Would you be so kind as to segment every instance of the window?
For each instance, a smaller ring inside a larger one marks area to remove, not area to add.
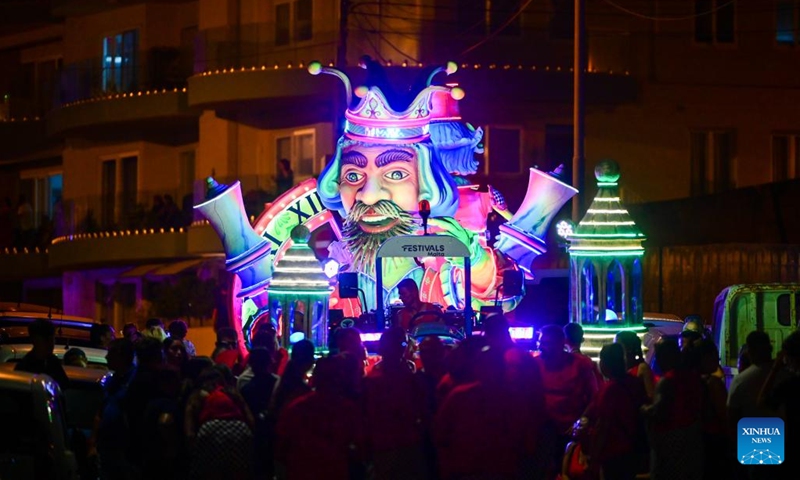
[[[625,293],[623,289],[624,281],[624,275],[622,267],[618,261],[612,261],[607,270],[606,293],[606,309],[604,316],[605,321],[621,321],[626,318]]]
[[[521,139],[521,129],[517,128],[495,127],[489,127],[487,139],[487,153],[486,174],[515,174],[520,172],[522,144]]]
[[[714,44],[720,44],[733,43],[735,39],[735,1],[727,0],[695,0],[695,40],[697,43]]]
[[[772,135],[772,180],[777,182],[792,179],[800,178],[800,135],[796,134],[786,134],[782,135]]]
[[[275,43],[277,46],[288,45],[291,40],[291,19],[290,4],[288,3],[276,5],[276,24]]]
[[[292,41],[299,42],[311,40],[313,35],[313,0],[295,0],[295,1],[277,4],[275,7],[276,30],[275,28],[275,46],[281,46],[289,45]]]
[[[599,298],[598,291],[599,283],[597,273],[592,263],[587,260],[584,264],[581,270],[581,277],[580,281],[581,295],[582,323],[596,323],[599,318]]]
[[[776,305],[777,312],[776,313],[778,323],[782,326],[791,327],[791,295],[788,293],[785,293],[778,295]]]
[[[499,32],[498,34],[504,36],[519,36],[521,33],[521,15],[519,11],[522,7],[523,2],[520,0],[491,0],[489,3],[490,7],[490,11],[489,15],[491,32]]]
[[[800,44],[800,29],[798,26],[800,23],[800,3],[796,0],[779,0],[776,4],[776,42],[780,45],[787,45],[791,46]]]
[[[457,5],[457,14],[459,34],[464,35],[483,35],[497,31],[499,35],[518,36],[521,32],[521,17],[518,13],[524,2],[520,0],[458,0]]]
[[[128,92],[137,88],[137,72],[138,30],[132,30],[106,37],[103,41],[102,76],[102,87],[104,91]]]
[[[313,129],[293,132],[291,136],[279,137],[276,141],[276,154],[275,165],[282,159],[286,159],[290,161],[295,177],[307,177],[316,174],[315,167],[315,132]]]
[[[294,23],[294,31],[295,41],[304,41],[312,39],[312,7],[313,3],[312,0],[299,0],[294,3],[295,14]]]
[[[103,228],[117,227],[121,223],[126,225],[130,216],[136,212],[138,197],[138,157],[133,155],[104,160],[101,167],[101,220]]]
[[[31,205],[33,218],[31,220],[34,227],[41,227],[45,219],[63,221],[63,214],[62,205],[63,177],[61,171],[37,170],[29,170],[20,173],[21,187],[21,193],[25,195],[25,199]],[[56,219],[56,215],[62,218]]]
[[[691,133],[691,192],[693,196],[717,193],[726,191],[734,187],[734,181],[735,137],[733,132],[727,131],[700,131]]]

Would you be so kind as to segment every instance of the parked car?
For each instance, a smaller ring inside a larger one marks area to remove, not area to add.
[[[62,405],[64,409],[64,421],[66,429],[66,443],[74,456],[79,474],[79,478],[83,479],[96,478],[96,470],[88,457],[88,441],[91,436],[95,418],[104,398],[104,385],[114,373],[103,369],[64,366],[64,370],[70,382],[67,388],[60,390],[63,400]],[[4,373],[15,373],[13,363],[2,363],[0,367],[0,379]],[[0,480],[7,478],[0,473]]]
[[[25,344],[12,343],[8,344],[0,344],[0,363],[11,362],[18,362],[33,348],[30,343]],[[107,370],[107,365],[105,357],[107,350],[88,347],[79,347],[86,355],[89,367]],[[58,358],[62,359],[67,350],[73,346],[61,345],[55,345],[54,353]]]
[[[3,428],[3,432],[0,436],[0,478],[7,480],[52,479],[57,480],[77,480],[78,474],[76,457],[70,448],[64,412],[64,400],[57,384],[48,376],[15,371],[7,366],[0,369],[0,424]]]
[[[91,330],[95,324],[91,319],[81,317],[65,315],[46,307],[27,304],[5,303],[0,303],[0,362],[11,362],[18,361],[29,352],[32,346],[28,331],[28,325],[36,319],[45,318],[53,322],[56,328],[56,344],[54,353],[61,359],[66,351],[73,347],[81,348],[86,354],[90,365],[101,367],[106,365],[105,350],[94,348],[91,339]]]

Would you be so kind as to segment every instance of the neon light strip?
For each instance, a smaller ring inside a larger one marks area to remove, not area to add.
[[[268,294],[270,295],[274,294],[289,295],[312,295],[329,296],[333,289],[323,290],[296,290],[276,289],[268,288]]]
[[[599,182],[596,184],[600,187],[611,187],[618,186],[618,183],[616,182]]]
[[[607,340],[614,340],[616,337],[616,333],[614,334],[585,334],[584,337],[585,340],[596,340],[600,341]],[[637,332],[637,336],[641,337],[647,332]]]
[[[574,250],[581,251],[603,251],[614,252],[619,251],[626,252],[624,251],[644,250],[637,246],[611,246],[607,247],[597,246],[576,246]]]
[[[323,273],[322,268],[308,267],[281,267],[280,265],[275,268],[275,273],[309,273],[316,274]]]
[[[584,326],[583,328],[584,332],[606,332],[613,331],[611,332],[630,331],[646,331],[647,327],[640,325],[641,326],[627,327],[621,327],[617,328],[613,327],[594,327]]]
[[[588,208],[587,213],[598,214],[626,214],[630,213],[627,210],[623,209],[589,209]]]
[[[620,202],[620,197],[598,197],[593,200],[595,202]]]
[[[282,262],[283,260],[288,261],[308,261],[312,260],[316,261],[316,258],[311,255],[307,256],[293,255],[285,255],[281,258]],[[299,246],[295,245],[295,249]]]
[[[605,226],[628,226],[635,225],[635,221],[582,221],[578,224],[581,225]]]
[[[570,255],[578,257],[598,257],[629,256],[642,256],[644,253],[644,251],[635,251],[625,252],[621,251],[609,252],[587,252],[575,251],[569,250]]]
[[[331,285],[328,281],[316,280],[304,280],[300,279],[296,280],[284,280],[279,278],[271,280],[271,285],[278,287],[312,287],[316,286],[323,287],[327,287]]]
[[[573,237],[598,238],[628,237],[633,238],[644,237],[644,235],[640,233],[596,233],[590,234],[588,233],[584,234],[576,233],[570,236]]]
[[[361,333],[360,336],[362,342],[376,342],[380,340],[381,334],[382,333]]]

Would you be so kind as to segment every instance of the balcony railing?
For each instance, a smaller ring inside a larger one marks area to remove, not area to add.
[[[204,201],[206,184],[202,179],[194,182],[194,192],[179,189],[139,191],[130,194],[98,195],[79,197],[65,200],[60,212],[52,218],[54,237],[83,234],[130,230],[164,230],[184,228],[203,218],[194,212],[193,206]],[[238,180],[242,183],[243,200],[248,217],[255,218],[264,211],[264,204],[277,198],[277,193],[274,180],[268,175],[249,175],[235,178],[215,178],[219,183],[230,184]],[[167,195],[172,198],[171,202],[166,200]],[[166,204],[158,203],[157,197]]]
[[[182,88],[186,86],[186,81],[191,73],[193,55],[191,51],[165,47],[155,48],[139,53],[139,57],[131,60],[127,64],[123,58],[112,67],[105,65],[103,59],[92,59],[65,65],[59,76],[59,90],[57,94],[57,103],[63,105],[78,101],[115,93],[127,93],[141,91]]]
[[[194,74],[215,69],[279,65],[283,67],[289,64],[297,65],[314,60],[331,61],[335,58],[337,35],[334,29],[321,31],[315,28],[311,39],[299,41],[290,37],[287,44],[279,44],[276,40],[276,30],[275,23],[254,23],[201,31],[196,38],[195,49]]]

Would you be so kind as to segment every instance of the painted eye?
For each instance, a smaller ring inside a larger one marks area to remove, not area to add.
[[[398,180],[402,180],[409,176],[409,174],[401,170],[393,170],[385,175],[386,178],[397,181]]]
[[[347,182],[352,183],[356,183],[360,181],[364,176],[363,174],[356,172],[349,172],[344,175],[344,178]]]

